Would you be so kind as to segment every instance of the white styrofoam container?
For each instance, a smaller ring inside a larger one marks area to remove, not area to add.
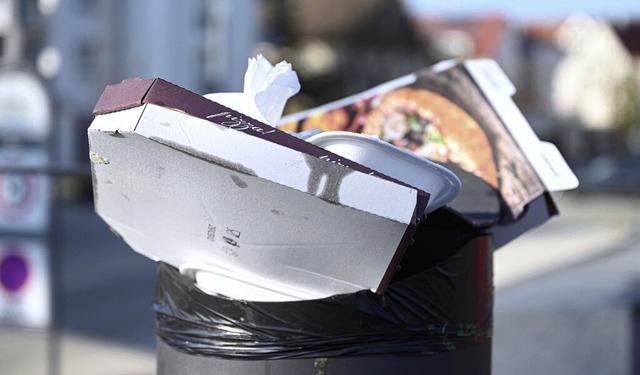
[[[341,131],[329,131],[310,136],[307,141],[325,149],[420,189],[431,194],[425,213],[430,213],[446,204],[457,196],[461,189],[460,179],[448,169],[434,162],[391,144],[376,137],[365,134]]]

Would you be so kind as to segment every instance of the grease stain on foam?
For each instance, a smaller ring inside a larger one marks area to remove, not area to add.
[[[163,177],[163,176],[166,172],[166,168],[162,166],[156,166],[155,169],[156,177],[159,179]]]
[[[248,187],[248,184],[238,176],[233,174],[230,175],[230,176],[234,183],[239,187],[243,189]]]
[[[328,161],[306,154],[304,155],[306,163],[310,169],[310,173],[307,185],[307,191],[311,194],[315,195],[325,200],[338,204],[340,200],[339,193],[342,182],[347,175],[354,171],[344,167],[340,167]]]
[[[191,147],[156,137],[150,137],[149,139],[164,145],[168,146],[192,156],[196,157],[202,160],[219,165],[220,166],[234,171],[243,174],[251,176],[257,176],[256,172],[240,163],[235,162],[211,155]]]

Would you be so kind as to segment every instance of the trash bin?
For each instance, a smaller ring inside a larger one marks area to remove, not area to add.
[[[207,294],[200,290],[189,277],[182,275],[173,267],[160,262],[153,306],[157,316],[156,329],[158,340],[158,374],[197,374],[220,373],[245,374],[382,374],[423,373],[490,374],[491,325],[493,297],[491,236],[465,222],[447,210],[438,210],[420,225],[414,239],[414,244],[408,248],[396,274],[387,291],[382,295],[366,291],[314,300],[289,302],[254,302],[234,300]]]
[[[159,263],[157,283],[153,305],[156,315],[157,355],[157,375],[174,374],[194,375],[214,373],[245,374],[413,374],[418,373],[441,374],[490,374],[493,295],[492,255],[494,250],[557,214],[557,209],[550,194],[546,193],[530,203],[517,221],[489,226],[476,226],[447,207],[436,211],[420,224],[414,236],[414,242],[407,250],[396,274],[385,294],[381,295],[366,291],[315,300],[288,302],[251,302],[210,295],[200,290],[191,279],[167,264]]]

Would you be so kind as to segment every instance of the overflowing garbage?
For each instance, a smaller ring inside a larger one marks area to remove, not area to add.
[[[134,250],[160,264],[154,308],[158,316],[157,334],[163,341],[185,353],[225,357],[288,358],[396,353],[431,354],[469,345],[490,337],[492,300],[491,252],[558,213],[549,192],[573,189],[579,183],[554,145],[539,140],[511,98],[516,90],[494,60],[447,61],[333,103],[280,118],[287,99],[300,89],[295,72],[285,62],[273,66],[260,56],[249,61],[244,92],[200,95],[159,78],[127,80],[107,87],[95,107],[95,119],[88,130],[96,212]]]

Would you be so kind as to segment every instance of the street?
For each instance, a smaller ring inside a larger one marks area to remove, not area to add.
[[[91,202],[60,204],[54,215],[54,235],[50,249],[54,254],[53,282],[55,286],[55,323],[52,332],[35,332],[14,328],[4,328],[0,337],[0,360],[3,364],[2,374],[153,374],[155,366],[155,354],[154,315],[150,306],[155,280],[155,263],[132,251],[127,245],[112,234],[106,225],[95,213]]]

